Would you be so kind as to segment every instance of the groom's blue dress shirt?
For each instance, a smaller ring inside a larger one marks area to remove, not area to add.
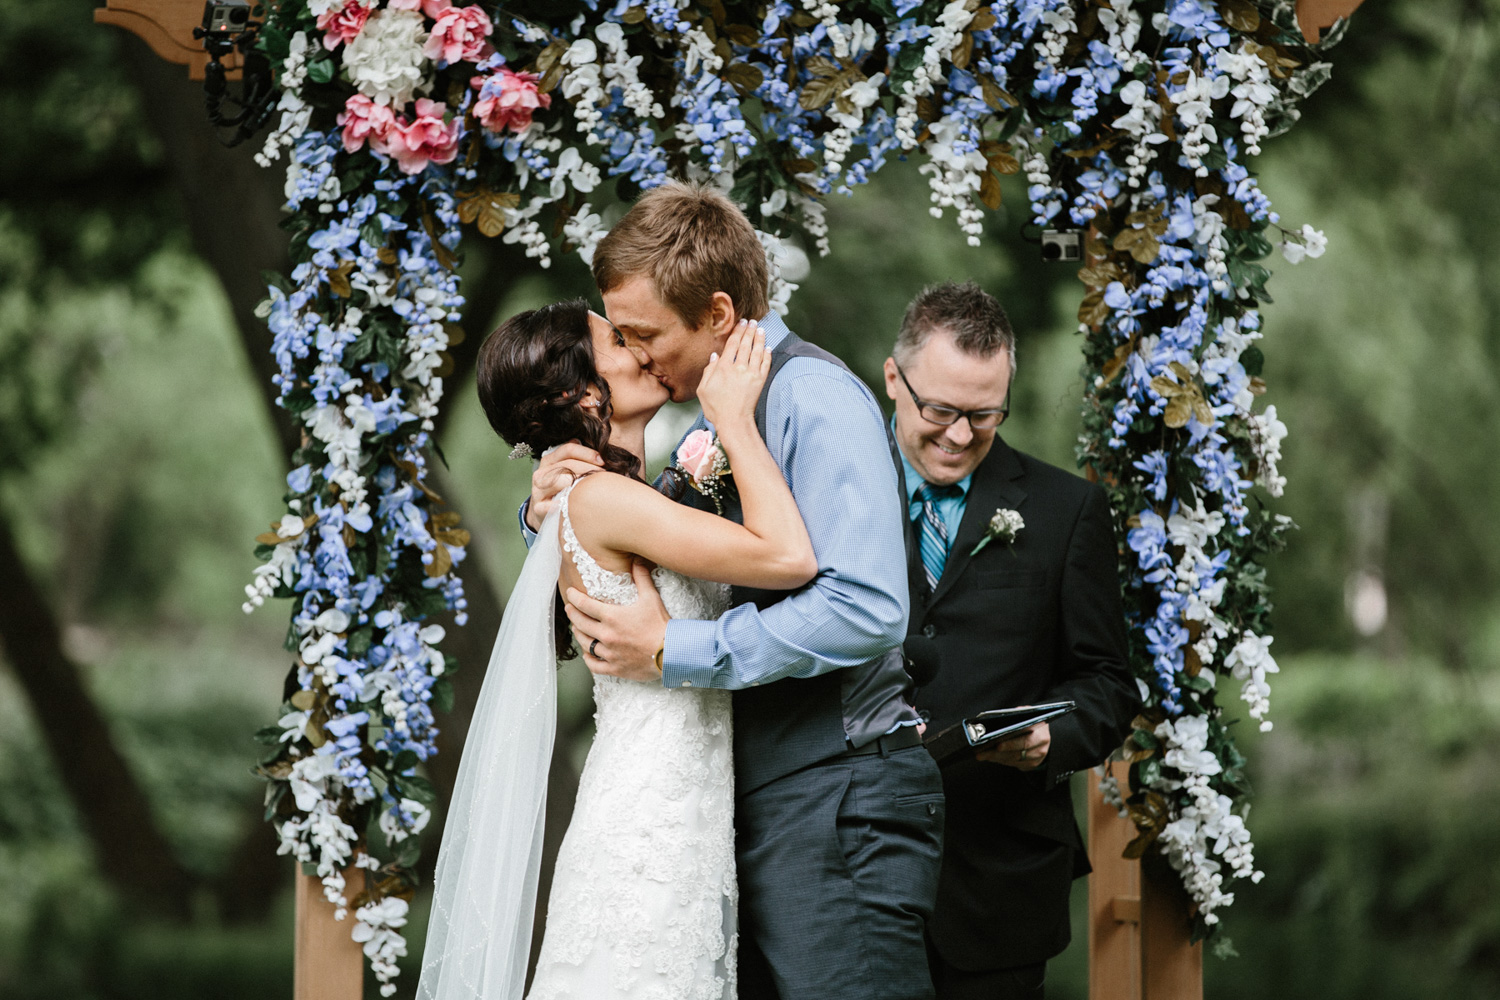
[[[717,620],[673,619],[667,623],[662,680],[667,687],[692,686],[738,689],[791,677],[809,677],[870,662],[904,640],[909,609],[902,507],[881,412],[870,390],[850,372],[817,358],[795,357],[783,366],[768,393],[765,444],[786,478],[813,545],[819,571],[812,583],[763,610],[750,603],[734,607]],[[790,332],[774,312],[760,321],[768,349],[774,349]],[[528,547],[536,536],[525,523],[525,503],[518,512]],[[687,433],[709,425],[701,415]]]
[[[662,681],[668,686],[705,686],[732,690],[791,677],[808,677],[869,662],[903,641],[909,608],[902,511],[881,412],[870,390],[848,371],[816,358],[795,357],[782,366],[767,396],[765,443],[785,476],[809,534],[819,566],[815,580],[786,599],[762,609],[748,603],[734,607],[716,621],[673,619],[667,625]],[[790,332],[774,312],[760,321],[768,349],[774,349]],[[692,429],[709,426],[701,416]]]

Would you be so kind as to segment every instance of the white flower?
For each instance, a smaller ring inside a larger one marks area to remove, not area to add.
[[[324,632],[316,636],[310,634],[303,640],[299,651],[304,662],[311,666],[320,662],[324,656],[331,652],[339,640],[338,636],[331,632]]]
[[[1322,256],[1327,246],[1326,235],[1309,224],[1304,224],[1300,232],[1289,234],[1279,245],[1283,256],[1289,263],[1298,264],[1304,257],[1317,258]]]
[[[426,90],[423,69],[428,64],[422,50],[428,36],[423,15],[419,11],[383,9],[372,14],[361,32],[348,43],[343,58],[343,66],[355,88],[377,103],[389,105],[398,110],[411,101],[415,93]]]
[[[1016,511],[1008,508],[998,508],[990,520],[984,536],[971,552],[971,556],[976,555],[992,541],[1007,545],[1014,542],[1018,534],[1025,526],[1024,518]]]
[[[586,264],[591,264],[596,247],[607,231],[600,215],[592,211],[592,204],[584,203],[564,224],[564,238],[577,247],[577,252]]]
[[[295,711],[282,717],[277,723],[285,730],[279,738],[280,743],[302,738],[306,733],[306,725],[311,716],[311,712]]]
[[[1264,718],[1270,709],[1269,701],[1270,687],[1266,676],[1279,672],[1279,666],[1268,651],[1274,637],[1257,635],[1246,631],[1227,657],[1225,663],[1235,677],[1243,682],[1241,696],[1248,706],[1249,715],[1260,722],[1260,731],[1269,731],[1273,724]]]
[[[1300,232],[1305,244],[1307,256],[1315,259],[1322,256],[1327,246],[1327,239],[1324,233],[1315,229],[1309,224],[1304,224]]]
[[[338,772],[337,758],[329,754],[315,754],[298,759],[293,765],[289,778],[292,792],[298,809],[305,812],[311,812],[323,802],[326,780]]]
[[[346,612],[335,608],[331,608],[321,613],[314,621],[315,626],[330,633],[343,633],[349,628],[350,618]]]

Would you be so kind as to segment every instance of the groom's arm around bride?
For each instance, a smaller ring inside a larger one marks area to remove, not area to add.
[[[671,184],[646,194],[600,244],[593,265],[608,315],[646,366],[679,400],[692,399],[704,365],[740,317],[760,318],[774,360],[756,421],[799,506],[819,562],[814,582],[791,594],[736,589],[732,609],[716,622],[669,621],[648,590],[633,607],[606,606],[570,591],[570,616],[591,670],[676,686],[707,686],[735,690],[736,824],[741,900],[741,997],[918,998],[933,995],[922,939],[936,889],[943,809],[940,777],[915,735],[916,714],[903,696],[908,682],[897,646],[905,634],[908,609],[902,513],[879,408],[870,392],[838,359],[800,340],[767,308],[765,260],[752,226],[727,199],[711,191]]]

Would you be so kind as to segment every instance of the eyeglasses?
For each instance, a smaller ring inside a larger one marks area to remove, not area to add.
[[[900,366],[896,363],[896,369],[918,409],[919,414],[923,419],[940,426],[949,426],[955,424],[960,418],[967,418],[971,428],[976,431],[991,429],[1000,425],[1009,413],[1008,396],[1005,406],[993,409],[963,410],[944,405],[925,402],[918,397]]]

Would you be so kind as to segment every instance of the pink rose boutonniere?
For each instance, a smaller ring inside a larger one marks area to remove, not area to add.
[[[723,494],[725,487],[723,479],[731,474],[728,460],[713,432],[706,429],[699,429],[689,434],[678,448],[674,463],[688,478],[692,486],[704,495],[713,500],[717,512],[723,514]]]

